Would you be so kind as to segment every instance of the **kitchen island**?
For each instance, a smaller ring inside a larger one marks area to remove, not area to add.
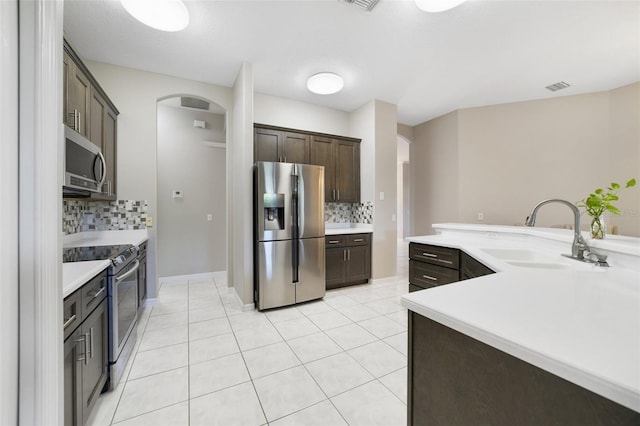
[[[408,418],[410,424],[637,424],[640,420],[640,265],[640,239],[621,237],[595,242],[599,251],[609,255],[610,268],[598,267],[562,257],[570,248],[573,232],[554,229],[445,224],[434,226],[439,235],[408,238],[413,243],[457,249],[492,269],[494,274],[414,292],[404,296],[401,303],[409,309],[409,371]]]

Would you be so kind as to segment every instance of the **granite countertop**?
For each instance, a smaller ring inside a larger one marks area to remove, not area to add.
[[[569,252],[573,232],[564,230],[514,227],[484,227],[480,225],[448,224],[437,228],[441,235],[408,238],[409,241],[461,249],[498,273],[407,294],[402,297],[402,304],[409,309],[623,405],[640,413],[640,270],[615,266],[616,251],[635,260],[628,265],[640,265],[637,255],[640,239],[625,237],[622,241],[598,242],[599,248],[609,250],[611,268],[602,268],[565,258],[559,254]],[[517,253],[516,249],[526,249],[529,256],[539,256],[557,269],[517,266],[490,254],[505,250]]]
[[[78,247],[131,244],[138,245],[148,240],[147,230],[101,231],[93,231],[77,233],[63,236],[63,248]],[[63,297],[67,297],[99,273],[110,266],[110,260],[97,260],[95,261],[71,262],[63,263]]]
[[[373,233],[373,225],[369,224],[351,223],[325,223],[325,235],[339,235],[343,234],[366,233]]]

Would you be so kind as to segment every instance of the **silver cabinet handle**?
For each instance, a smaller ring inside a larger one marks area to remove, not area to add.
[[[330,244],[337,244],[341,241],[337,240],[331,240],[327,243]]]
[[[77,318],[76,314],[74,314],[64,322],[63,326],[63,330],[67,330],[65,329],[72,324]]]
[[[343,261],[345,261],[346,263],[347,259],[347,251],[345,250],[343,250]]]
[[[435,259],[439,262],[445,263],[447,264],[451,264],[454,262],[442,259]]]
[[[78,120],[78,133],[82,133],[81,124],[81,115],[80,111],[77,112]]]
[[[106,289],[106,287],[103,287],[93,295],[92,299],[94,299],[100,296]]]
[[[359,239],[355,239],[352,241],[357,242],[363,242],[363,239],[361,238],[357,238]]]
[[[426,257],[436,258],[439,257],[435,254],[424,252],[421,254]]]
[[[334,188],[332,191],[332,198],[335,202],[336,198],[336,191]]]
[[[340,198],[340,193],[338,188],[337,193],[337,199],[339,202]]]
[[[350,261],[350,249],[347,250],[348,253],[347,260]]]
[[[94,348],[94,338],[93,334],[94,328],[92,327],[91,326],[89,335],[90,339],[90,343],[89,348],[90,358],[92,358],[93,360]]]
[[[87,340],[86,335],[83,335],[77,339],[75,343],[84,343],[84,352],[75,360],[78,361],[84,361],[85,366],[88,362],[87,355]]]
[[[433,281],[437,281],[437,278],[435,277],[430,276],[426,275],[423,275],[422,277],[429,280]]]

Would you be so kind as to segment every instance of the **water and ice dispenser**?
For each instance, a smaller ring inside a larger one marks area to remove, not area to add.
[[[263,198],[264,230],[281,230],[285,229],[285,210],[284,206],[285,202],[284,194],[268,194],[264,193]]]

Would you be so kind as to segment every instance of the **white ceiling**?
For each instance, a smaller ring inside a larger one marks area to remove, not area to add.
[[[117,0],[65,0],[65,33],[83,58],[231,87],[243,60],[252,64],[255,92],[351,111],[374,99],[397,104],[399,123],[415,125],[456,109],[462,108],[607,90],[640,80],[640,0],[615,1],[553,0],[471,0],[448,12],[433,14],[421,12],[411,0],[381,0],[371,13],[338,0],[256,1],[234,0],[185,0],[191,19],[189,27],[182,32],[164,33],[144,26],[128,15]],[[305,85],[307,77],[319,71],[335,71],[345,78],[345,89],[338,94],[322,96],[309,93]],[[544,86],[565,80],[572,86],[554,94]]]

